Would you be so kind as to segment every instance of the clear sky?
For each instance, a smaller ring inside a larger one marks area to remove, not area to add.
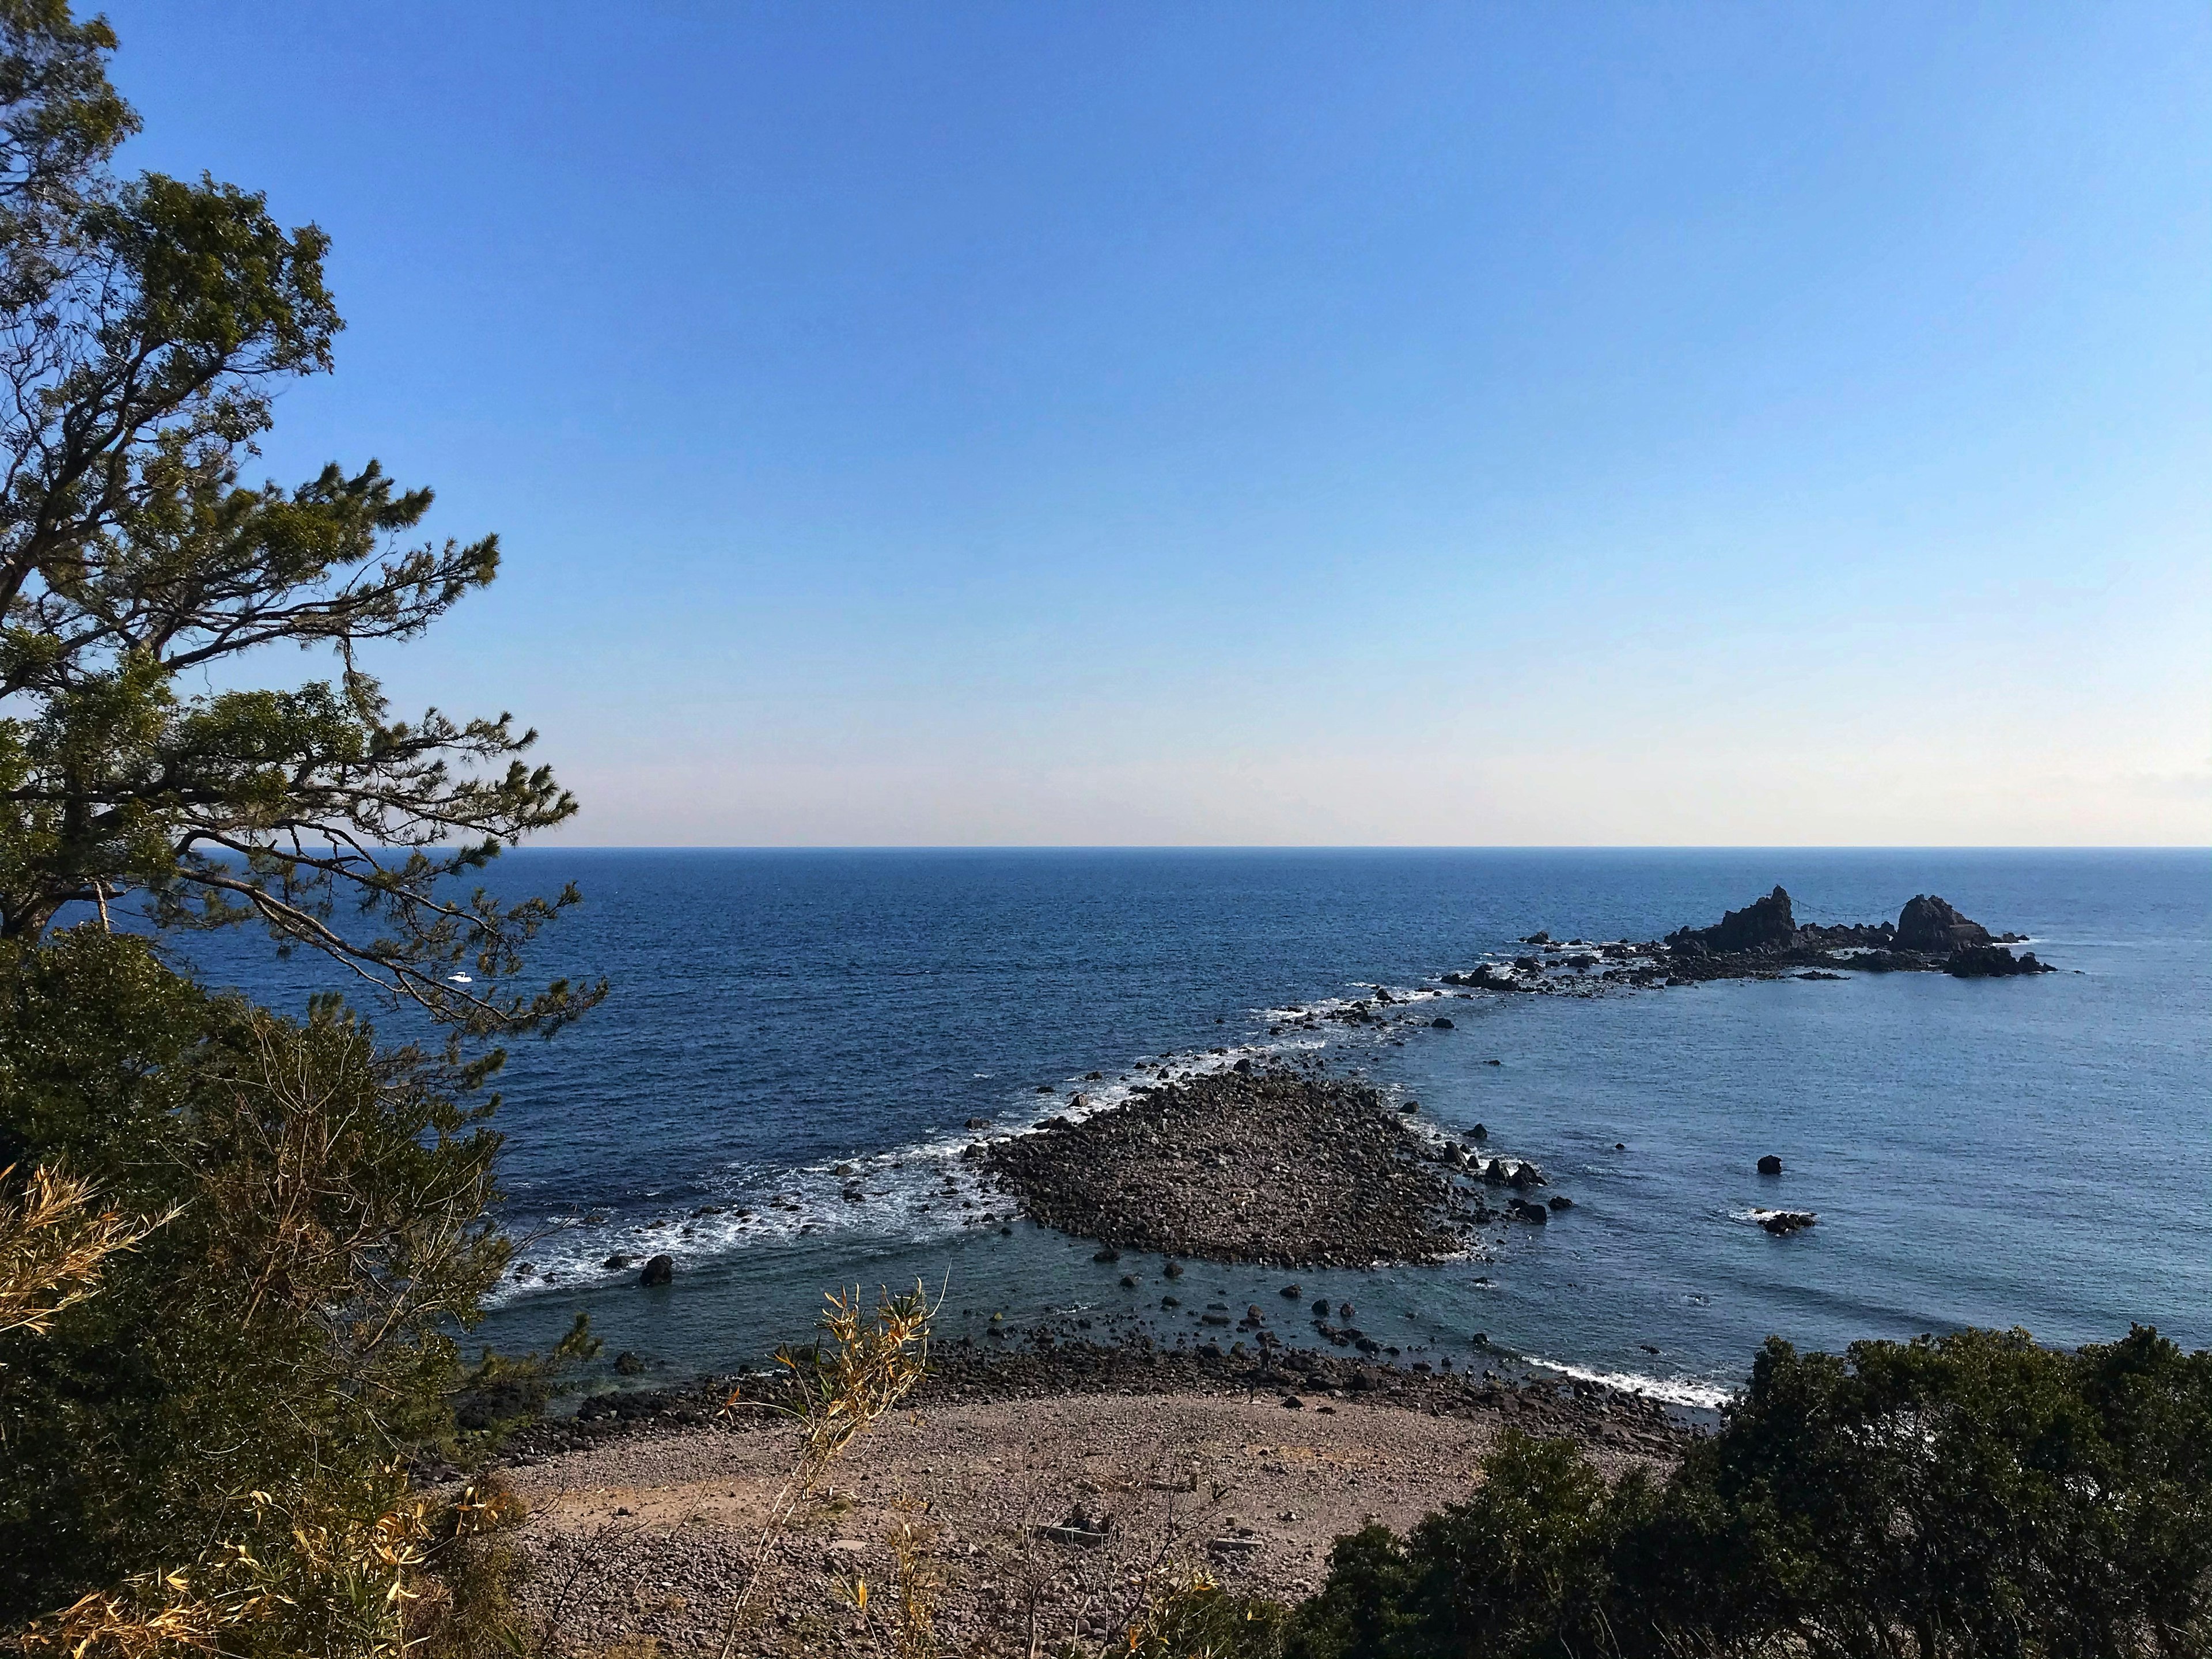
[[[336,375],[287,393],[267,465],[289,483],[334,457],[437,488],[441,533],[501,532],[505,574],[429,637],[380,663],[400,702],[521,716],[586,807],[568,838],[598,843],[2128,843],[2212,841],[2212,7],[2175,4],[231,4],[121,0],[117,78],[147,119],[125,161],[264,188],[278,216],[328,229],[345,333]]]

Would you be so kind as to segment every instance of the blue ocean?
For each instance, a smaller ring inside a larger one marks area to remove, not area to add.
[[[647,1355],[669,1374],[745,1364],[808,1328],[827,1287],[943,1285],[947,1332],[1090,1318],[1103,1334],[1138,1320],[1168,1341],[1188,1328],[1078,1242],[1023,1224],[958,1161],[977,1118],[1004,1133],[1065,1109],[1073,1091],[1110,1105],[1140,1060],[1204,1067],[1297,1048],[1419,1102],[1421,1120],[1450,1133],[1485,1124],[1492,1150],[1538,1162],[1575,1207],[1443,1266],[1297,1275],[1307,1293],[1352,1302],[1368,1334],[1407,1351],[1466,1356],[1478,1332],[1493,1350],[1698,1406],[1724,1399],[1769,1334],[1813,1347],[1987,1324],[2072,1346],[2151,1322],[2190,1346],[2212,1346],[2212,862],[2203,851],[539,851],[501,859],[491,884],[516,896],[576,881],[586,899],[544,937],[541,972],[609,978],[610,1000],[556,1040],[518,1044],[501,1080],[507,1225],[526,1243],[481,1335],[502,1348],[540,1346],[584,1310],[611,1346]],[[1892,921],[1913,894],[1938,893],[1993,930],[2022,933],[2061,973],[2002,981],[1897,973],[1550,997],[1480,993],[1437,1004],[1454,1028],[1279,1030],[1285,1010],[1425,988],[1530,933],[1644,939],[1718,916],[1781,884],[1808,921]],[[206,976],[295,1008],[330,972],[240,933],[188,942]],[[1184,1300],[1274,1305],[1283,1272],[1193,1264]],[[668,1252],[676,1281],[650,1291],[604,1260]],[[1815,1211],[1817,1227],[1778,1239],[1751,1218],[1772,1206]]]

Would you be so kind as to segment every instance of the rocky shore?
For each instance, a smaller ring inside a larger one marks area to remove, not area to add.
[[[1053,1119],[1032,1132],[981,1146],[983,1167],[1036,1222],[1118,1249],[1289,1267],[1358,1267],[1441,1260],[1463,1253],[1469,1231],[1492,1218],[1480,1191],[1455,1178],[1468,1164],[1464,1149],[1441,1149],[1408,1127],[1413,1109],[1361,1084],[1285,1068],[1255,1069],[1245,1060],[1235,1069],[1144,1088],[1122,1104],[1080,1120]],[[1531,1165],[1519,1178],[1523,1188],[1541,1182]],[[1521,1165],[1499,1171],[1509,1181]]]
[[[925,1567],[940,1650],[986,1656],[1122,1644],[1136,1595],[1161,1563],[1199,1566],[1240,1590],[1288,1601],[1318,1588],[1334,1540],[1372,1521],[1400,1528],[1466,1495],[1505,1430],[1577,1439],[1608,1480],[1636,1468],[1661,1471],[1681,1455],[1689,1436],[1651,1402],[1587,1385],[1442,1376],[1314,1355],[1220,1355],[1048,1342],[1024,1352],[943,1348],[917,1393],[855,1443],[792,1515],[769,1551],[762,1592],[738,1650],[757,1659],[828,1652],[865,1656],[900,1651],[882,1620],[864,1620],[833,1586],[863,1577],[881,1592],[897,1580],[896,1537]],[[513,1540],[529,1565],[524,1610],[565,1652],[717,1652],[724,1643],[732,1595],[750,1578],[768,1516],[794,1461],[791,1425],[767,1413],[717,1415],[724,1382],[659,1394],[605,1396],[592,1415],[533,1430],[516,1442],[506,1476],[530,1513]]]
[[[1440,1369],[1424,1360],[1404,1365],[1292,1347],[1167,1347],[1140,1338],[1112,1344],[1069,1341],[1041,1331],[1013,1348],[949,1342],[933,1350],[928,1371],[904,1403],[916,1411],[1091,1395],[1267,1397],[1287,1409],[1321,1408],[1346,1397],[1441,1417],[1468,1419],[1499,1414],[1528,1433],[1574,1437],[1658,1455],[1676,1455],[1691,1431],[1680,1413],[1653,1399],[1588,1382],[1559,1379],[1499,1354],[1480,1370]],[[788,1389],[780,1372],[743,1376],[704,1376],[668,1387],[604,1393],[587,1397],[572,1416],[546,1419],[517,1431],[507,1442],[501,1462],[520,1467],[626,1437],[686,1431],[742,1432],[782,1424],[774,1407],[788,1403]],[[726,1416],[720,1409],[734,1388],[760,1410]]]
[[[1920,895],[1905,902],[1896,922],[1829,925],[1798,922],[1790,894],[1781,886],[1708,927],[1680,928],[1657,941],[1554,939],[1547,931],[1527,936],[1522,953],[1441,976],[1447,986],[1480,990],[1587,994],[1608,986],[1680,987],[1725,979],[1839,979],[1842,972],[1943,972],[1960,978],[2015,976],[2056,971],[2029,951],[2015,956],[2006,946],[2023,942],[2021,934],[1994,934],[1937,896]]]

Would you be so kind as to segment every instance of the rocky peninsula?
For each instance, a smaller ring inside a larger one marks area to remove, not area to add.
[[[1285,1068],[1256,1068],[1247,1060],[1235,1068],[1140,1090],[1125,1103],[1079,1120],[1052,1119],[1031,1133],[989,1143],[980,1150],[986,1168],[1034,1221],[1118,1249],[1283,1266],[1353,1267],[1442,1260],[1464,1252],[1470,1231],[1493,1218],[1480,1187],[1462,1184],[1473,1149],[1435,1143],[1410,1127],[1413,1107],[1359,1083]],[[1499,1181],[1525,1188],[1542,1182],[1533,1165],[1499,1164]]]

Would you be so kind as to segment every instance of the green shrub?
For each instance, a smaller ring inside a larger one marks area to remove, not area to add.
[[[372,1526],[395,1500],[392,1466],[404,1449],[450,1434],[455,1328],[472,1321],[507,1251],[483,1218],[497,1139],[453,1091],[471,1080],[417,1053],[379,1051],[368,1030],[332,1001],[298,1023],[200,990],[166,969],[143,941],[80,928],[0,961],[0,1164],[44,1164],[92,1182],[108,1205],[148,1215],[181,1205],[177,1218],[105,1266],[100,1294],[60,1315],[49,1334],[0,1338],[0,1628],[152,1567],[183,1565],[213,1541],[251,1534],[257,1511],[343,1528]]]
[[[1557,1659],[1609,1650],[1610,1553],[1625,1510],[1595,1469],[1569,1440],[1539,1441],[1510,1430],[1483,1465],[1483,1481],[1468,1500],[1424,1518],[1403,1543],[1386,1528],[1373,1526],[1339,1541],[1331,1556],[1329,1580],[1315,1600],[1300,1610],[1289,1650],[1297,1656],[1483,1655],[1504,1659]],[[1645,1504],[1645,1489],[1638,1482],[1620,1495],[1631,1512]]]
[[[1856,1343],[1841,1359],[1770,1339],[1723,1431],[1694,1450],[1671,1482],[1656,1518],[1626,1541],[1615,1565],[1641,1624],[1699,1627],[1742,1639],[1784,1634],[1812,1656],[1891,1653],[1902,1635],[1918,1655],[2092,1656],[2204,1652],[2212,1605],[2212,1354],[2189,1354],[2143,1327],[2121,1340],[2070,1352],[2037,1347],[2024,1332],[1966,1331],[1912,1341]]]
[[[2069,1352],[2038,1347],[2021,1332],[1967,1331],[1913,1341],[1857,1343],[1841,1358],[1770,1340],[1720,1432],[1696,1445],[1664,1484],[1634,1475],[1610,1491],[1571,1443],[1505,1437],[1474,1498],[1422,1521],[1404,1540],[1377,1527],[1339,1540],[1322,1591],[1295,1613],[1285,1650],[1298,1659],[1570,1659],[1570,1656],[1773,1653],[1820,1659],[2172,1659],[2212,1651],[2212,1361],[2137,1327],[2122,1341]]]

